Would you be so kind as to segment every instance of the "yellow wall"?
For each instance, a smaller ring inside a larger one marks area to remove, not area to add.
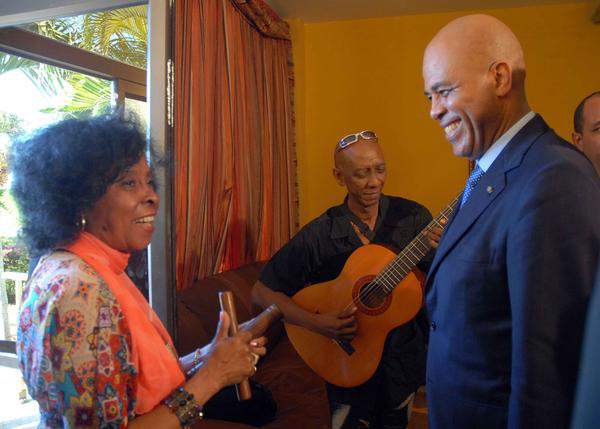
[[[440,128],[428,115],[428,103],[423,94],[421,63],[423,50],[433,35],[450,20],[465,13],[445,13],[376,19],[311,23],[294,20],[290,21],[296,77],[296,128],[301,225],[306,223],[332,205],[339,203],[345,194],[344,190],[335,184],[331,174],[333,145],[344,134],[372,128],[379,136],[388,162],[388,178],[384,192],[414,199],[426,205],[435,216],[462,188],[467,176],[467,161],[453,156]],[[528,73],[527,88],[530,104],[563,137],[569,139],[573,111],[579,100],[592,91],[600,89],[600,24],[594,24],[588,19],[586,3],[576,4],[489,10],[483,12],[496,16],[512,28],[523,45]]]

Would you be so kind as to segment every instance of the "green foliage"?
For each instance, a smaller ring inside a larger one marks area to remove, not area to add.
[[[64,43],[142,68],[146,69],[147,35],[147,6],[137,6],[127,8],[115,9],[87,14],[79,16],[54,19],[28,24],[25,28],[29,30]]]
[[[16,237],[0,237],[0,244],[2,247],[2,254],[4,269],[5,272],[14,272],[27,273],[29,269],[29,257],[26,249],[18,244]],[[9,303],[14,304],[15,302],[15,284],[13,280],[6,279],[5,282]]]
[[[0,112],[0,133],[5,134],[12,138],[16,137],[24,131],[22,127],[22,120],[17,115]],[[0,209],[7,210],[3,200],[5,192],[4,186],[6,185],[8,178],[8,169],[7,154],[3,149],[0,153]]]
[[[16,237],[0,237],[0,244],[2,247],[1,255],[3,259],[3,263],[4,271],[22,272],[27,273],[29,264],[29,258],[25,249],[17,244]],[[8,135],[11,139],[24,132],[22,125],[22,121],[17,115],[0,112],[0,133]],[[5,197],[11,198],[9,194],[5,195],[7,191],[4,188],[8,179],[8,173],[7,152],[0,149],[0,209],[6,210]],[[15,285],[13,280],[5,280],[9,300],[10,304],[15,302]]]
[[[47,113],[62,112],[64,117],[74,117],[81,118],[100,114],[110,109],[111,103],[112,86],[111,82],[101,79],[73,72],[68,81],[73,89],[73,93],[69,103],[59,108],[52,108],[42,109],[43,112]]]
[[[82,16],[70,17],[42,21],[25,25],[26,29],[82,49],[90,51],[142,68],[146,69],[147,35],[147,6],[137,6],[128,8],[116,9],[87,14]],[[71,98],[66,105],[56,109],[51,108],[42,110],[46,112],[61,112],[66,116],[74,116],[78,117],[94,115],[107,109],[111,104],[112,85],[110,81],[104,80],[0,52],[0,74],[16,69],[21,69],[37,87],[47,95],[52,96],[64,93],[68,88],[72,88]]]
[[[3,112],[0,111],[0,133],[8,134],[7,135],[12,138],[24,132],[22,125],[22,119],[14,114]]]
[[[5,152],[0,152],[0,188],[4,187],[7,181],[8,177],[8,170],[7,153]],[[1,198],[1,193],[0,196]]]
[[[4,187],[7,181],[8,175],[7,154],[4,152],[0,152],[0,210],[6,210],[6,207],[3,201],[5,191]]]
[[[9,271],[27,273],[29,266],[29,257],[26,249],[21,245],[17,243],[17,237],[0,237],[0,243],[2,246],[2,250],[4,265],[4,271]]]
[[[71,71],[32,60],[16,56],[6,53],[0,52],[0,74],[2,74],[17,69],[21,70],[30,81],[42,92],[48,96],[55,96],[60,92],[65,91],[66,87],[65,83],[68,81]]]
[[[82,33],[83,39],[80,47],[141,68],[146,68],[147,37],[147,6],[138,6],[129,8],[109,10],[85,15],[83,19],[83,26],[86,30]]]

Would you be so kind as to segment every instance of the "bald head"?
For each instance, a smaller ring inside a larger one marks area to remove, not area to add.
[[[425,50],[423,62],[423,72],[426,96],[432,101],[431,118],[438,120],[444,129],[446,137],[452,144],[455,155],[477,159],[511,126],[529,111],[524,89],[525,65],[522,48],[514,33],[498,19],[485,15],[469,15],[450,22],[437,33]]]
[[[572,134],[573,141],[576,147],[580,149],[592,162],[599,176],[600,176],[600,91],[591,94],[585,98],[576,109],[574,121],[574,131]]]
[[[354,160],[365,156],[377,156],[383,159],[383,152],[378,142],[378,138],[372,139],[365,139],[361,137],[358,137],[357,141],[341,151],[337,143],[334,149],[334,164],[335,168],[341,169],[353,163]]]
[[[339,151],[335,148],[334,155],[334,165],[333,174],[338,184],[347,188],[348,194],[348,203],[351,210],[377,205],[386,179],[386,167],[383,152],[377,140],[359,138],[356,142]]]
[[[462,63],[462,66],[485,72],[492,64],[500,62],[509,64],[514,74],[522,78],[520,84],[524,80],[525,68],[524,56],[520,43],[510,28],[494,17],[487,15],[470,15],[455,19],[441,29],[429,44],[425,52],[425,59],[434,60],[431,56],[438,56],[441,49],[453,56],[456,63]]]

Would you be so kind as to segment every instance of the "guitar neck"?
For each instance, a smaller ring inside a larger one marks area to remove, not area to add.
[[[446,226],[440,222],[443,220],[447,222],[450,216],[457,206],[461,193],[411,241],[377,277],[375,281],[380,284],[390,293],[393,289],[427,254],[431,250],[432,246],[426,235],[434,226],[442,229]]]

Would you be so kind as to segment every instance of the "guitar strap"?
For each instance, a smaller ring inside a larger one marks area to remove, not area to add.
[[[378,210],[378,214],[375,226],[373,230],[349,209],[347,202],[348,196],[345,197],[342,209],[344,216],[349,222],[357,227],[363,236],[367,238],[371,243],[373,240],[377,231],[386,215],[389,204],[389,198],[385,195],[382,194],[380,198]]]

